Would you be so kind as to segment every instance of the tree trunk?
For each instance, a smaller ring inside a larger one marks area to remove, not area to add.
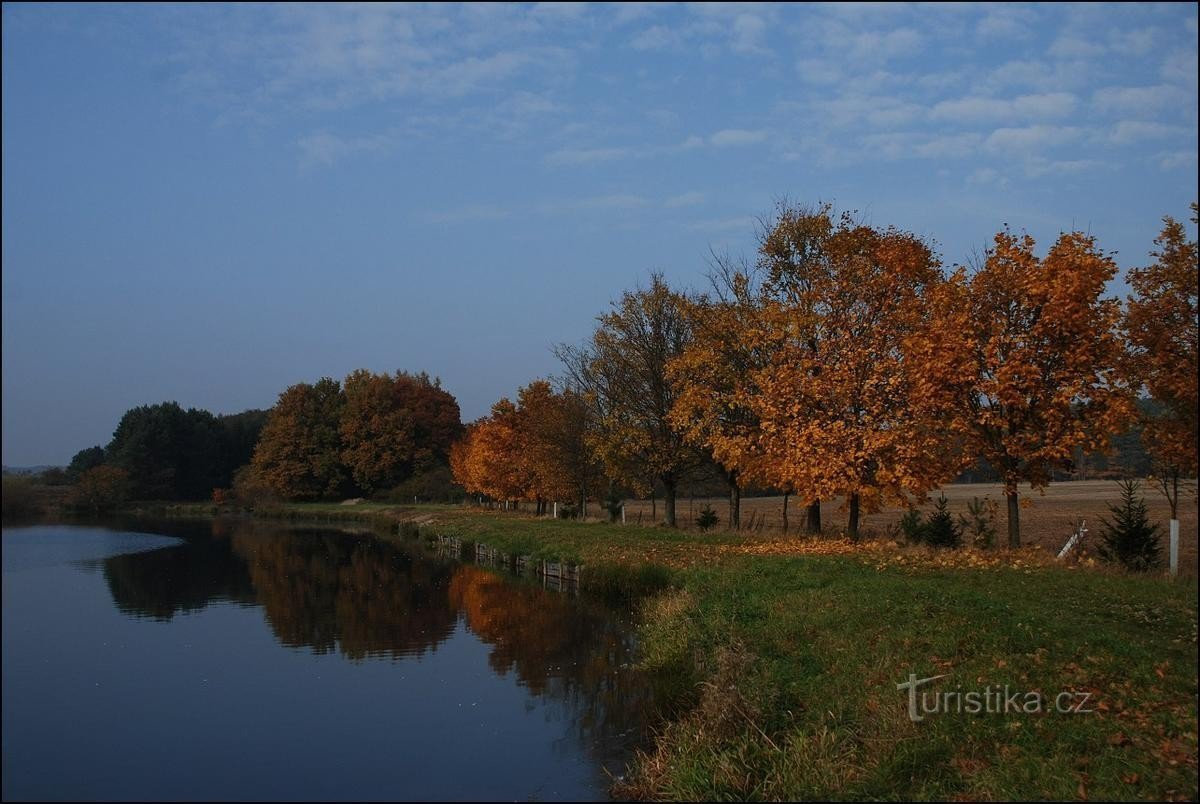
[[[788,505],[789,493],[785,492],[783,496],[783,503],[782,522],[784,535],[787,534],[789,525],[788,520]]]
[[[807,508],[806,531],[810,534],[819,535],[822,529],[821,516],[820,500],[818,499],[809,504]]]
[[[729,521],[732,529],[736,530],[740,529],[740,489],[737,478],[738,472],[735,470],[728,474],[728,479],[730,491],[730,517]]]
[[[676,528],[676,483],[673,479],[669,480],[663,479],[664,491],[664,512],[665,522],[668,527]]]
[[[655,491],[652,486],[651,494],[652,512],[651,521],[653,524],[656,520],[656,506],[657,500]]]
[[[853,540],[857,540],[859,536],[860,502],[860,496],[856,493],[850,495],[849,502],[849,510],[848,533],[849,537]]]
[[[1008,543],[1010,548],[1020,548],[1019,512],[1018,495],[1016,490],[1006,492],[1008,515]]]

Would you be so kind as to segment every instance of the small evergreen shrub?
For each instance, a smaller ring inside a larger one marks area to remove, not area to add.
[[[709,505],[705,505],[695,520],[696,524],[702,531],[706,531],[717,524],[719,521],[719,517],[715,511]]]
[[[948,510],[948,499],[942,494],[937,502],[933,513],[927,517],[923,527],[924,534],[924,541],[931,546],[942,548],[956,548],[962,545],[962,531]]]
[[[922,542],[924,538],[922,517],[919,511],[914,508],[910,508],[901,519],[899,524],[900,530],[904,536],[905,540],[911,543],[918,543]]]
[[[995,542],[996,533],[994,524],[996,513],[996,502],[986,497],[982,499],[974,497],[967,507],[968,515],[959,515],[959,521],[962,532],[969,537],[972,545],[978,548],[991,548]]]
[[[1143,572],[1159,567],[1161,563],[1161,532],[1158,525],[1149,521],[1144,498],[1137,493],[1140,485],[1136,480],[1121,481],[1121,504],[1108,506],[1114,519],[1102,518],[1103,531],[1097,549],[1101,557],[1106,561],[1120,564],[1129,570]]]
[[[609,514],[610,518],[610,522],[614,523],[619,520],[624,503],[624,500],[615,486],[611,486],[603,506]]]
[[[926,544],[933,547],[946,548],[960,547],[962,543],[962,530],[948,510],[948,501],[943,494],[937,502],[934,511],[923,519],[918,509],[911,509],[901,518],[899,527],[908,542],[914,544]]]

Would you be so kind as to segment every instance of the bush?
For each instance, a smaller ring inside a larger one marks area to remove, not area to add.
[[[904,514],[899,523],[900,529],[908,543],[919,543],[924,539],[922,517],[917,509],[911,508]]]
[[[622,509],[624,505],[624,499],[615,485],[610,487],[608,495],[602,507],[609,513],[610,518],[610,522],[616,523],[620,517]]]
[[[31,478],[4,474],[2,482],[2,497],[0,501],[3,520],[16,519],[31,516],[39,512],[39,507],[33,487]]]
[[[719,517],[715,511],[707,504],[695,519],[696,524],[701,531],[705,531],[714,526],[719,522]]]
[[[936,504],[934,512],[927,518],[923,528],[924,532],[924,541],[931,546],[935,547],[954,548],[960,547],[962,543],[962,531],[948,510],[948,499],[942,494]]]
[[[978,548],[991,548],[994,544],[996,534],[994,524],[997,506],[995,501],[985,497],[982,501],[978,497],[974,497],[968,505],[968,516],[959,515],[959,520],[962,531],[970,537],[972,545]]]
[[[466,495],[464,487],[456,483],[449,467],[441,465],[436,465],[409,478],[383,494],[377,495],[377,498],[390,503],[409,504],[416,502],[433,502],[454,503],[461,502]]]
[[[948,501],[943,493],[936,504],[935,510],[923,520],[919,511],[911,508],[901,519],[900,527],[906,538],[910,543],[927,545],[940,548],[952,548],[962,546],[962,530],[948,510]]]
[[[1102,519],[1103,529],[1097,549],[1103,559],[1112,563],[1119,563],[1127,569],[1142,572],[1157,568],[1161,565],[1161,533],[1158,525],[1149,521],[1144,500],[1138,493],[1140,484],[1135,479],[1121,482],[1121,504],[1108,506],[1114,520]]]
[[[234,474],[232,494],[237,503],[246,508],[262,508],[277,504],[279,500],[273,489],[266,482],[252,464],[248,464],[238,469]]]
[[[85,471],[80,475],[72,500],[74,506],[97,513],[109,511],[120,506],[128,500],[130,484],[128,472],[123,469],[105,465],[101,465]]]

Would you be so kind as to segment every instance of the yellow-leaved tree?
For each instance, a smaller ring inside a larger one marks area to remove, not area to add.
[[[1198,337],[1197,314],[1198,255],[1196,241],[1188,239],[1183,225],[1168,215],[1156,241],[1155,262],[1148,266],[1131,270],[1126,278],[1134,293],[1128,300],[1124,323],[1129,355],[1127,374],[1134,388],[1145,388],[1162,407],[1161,413],[1144,417],[1143,440],[1155,464],[1155,477],[1171,508],[1171,519],[1178,520],[1179,480],[1197,471],[1197,343]],[[1197,204],[1191,206],[1193,224],[1200,223]]]

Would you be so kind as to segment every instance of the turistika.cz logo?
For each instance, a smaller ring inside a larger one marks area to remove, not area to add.
[[[1002,687],[989,685],[983,689],[964,690],[960,687],[953,690],[937,690],[921,691],[920,687],[950,676],[945,674],[919,679],[916,674],[910,673],[907,681],[898,683],[896,689],[908,691],[908,713],[912,722],[920,722],[928,715],[965,714],[971,715],[988,714],[1039,714],[1052,711],[1064,714],[1086,714],[1095,711],[1091,707],[1092,693],[1069,690],[1064,690],[1050,699],[1041,692],[1014,690],[1007,684]]]

